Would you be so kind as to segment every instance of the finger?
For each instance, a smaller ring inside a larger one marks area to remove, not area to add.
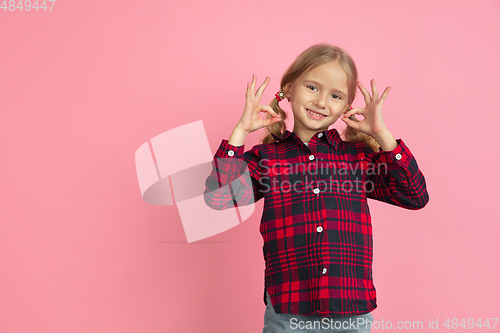
[[[378,99],[378,92],[376,87],[375,80],[373,79],[371,80],[372,96],[373,100],[377,101]]]
[[[258,77],[254,74],[252,77],[251,90],[251,96],[255,96],[255,90],[257,78]]]
[[[351,116],[357,114],[363,115],[365,111],[365,109],[363,108],[354,108],[350,110],[349,110],[343,114],[343,117],[346,118]]]
[[[247,82],[246,97],[247,103],[251,97],[250,90],[250,82]]]
[[[386,88],[381,97],[379,101],[380,105],[383,105],[388,94],[391,89],[390,85],[389,87]]]
[[[364,87],[361,83],[361,82],[358,81],[358,87],[363,95],[364,97],[364,99],[367,104],[371,102],[371,97],[367,90]]]
[[[266,76],[266,78],[263,83],[259,88],[257,91],[256,96],[257,99],[260,100],[264,91],[268,85],[270,81],[270,77],[268,76]]]
[[[268,118],[270,119],[263,120],[263,126],[268,126],[278,123],[278,122],[282,120],[281,119],[275,118]]]
[[[280,118],[281,120],[281,116],[271,107],[266,105],[261,105],[262,110],[267,112],[268,113],[274,118]]]
[[[357,130],[359,130],[360,124],[360,122],[357,122],[350,119],[346,117],[345,119],[343,116],[342,120],[349,126]]]

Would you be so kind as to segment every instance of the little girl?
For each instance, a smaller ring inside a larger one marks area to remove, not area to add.
[[[288,332],[369,332],[373,318],[370,312],[376,308],[376,293],[372,278],[372,227],[367,198],[375,199],[408,209],[416,210],[424,207],[428,201],[425,179],[409,149],[401,139],[395,140],[383,122],[382,106],[389,92],[390,86],[379,96],[374,80],[371,81],[372,95],[358,82],[355,63],[343,49],[327,44],[313,45],[299,55],[283,76],[279,91],[269,106],[260,104],[260,99],[269,82],[269,76],[255,92],[257,79],[255,75],[247,86],[245,108],[229,139],[223,139],[214,157],[212,173],[206,180],[205,201],[210,207],[221,210],[231,207],[248,205],[264,198],[264,209],[259,229],[264,241],[265,274],[264,301],[266,307],[263,333]],[[245,153],[244,140],[248,134],[263,127],[268,131],[259,144]],[[285,99],[290,103],[294,118],[293,132],[288,131],[284,121],[288,115],[277,105]],[[357,86],[362,93],[366,104],[365,108],[351,108]],[[344,142],[336,129],[328,129],[339,119],[347,124]],[[267,120],[260,117],[260,112],[268,113]],[[360,121],[354,115],[361,115],[364,119]]]

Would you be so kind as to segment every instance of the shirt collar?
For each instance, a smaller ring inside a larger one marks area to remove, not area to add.
[[[338,145],[342,140],[338,132],[335,128],[326,131],[324,131],[314,134],[317,135],[322,132],[327,139],[327,142],[336,149],[338,149]],[[288,140],[293,139],[298,143],[300,143],[301,139],[293,132],[286,130],[283,136],[281,137],[280,137],[273,133],[271,133],[275,140],[279,141],[279,142]]]

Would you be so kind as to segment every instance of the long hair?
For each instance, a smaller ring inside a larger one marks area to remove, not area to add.
[[[348,53],[339,47],[327,44],[316,44],[303,51],[289,67],[284,74],[281,80],[280,91],[289,83],[293,84],[301,75],[321,65],[337,60],[346,73],[348,81],[348,100],[347,105],[351,105],[354,100],[356,92],[356,86],[358,74],[355,63]],[[261,138],[260,142],[265,144],[276,142],[271,133],[282,137],[286,130],[285,120],[287,116],[286,112],[280,108],[278,99],[274,98],[270,104],[271,108],[281,116],[281,121],[266,127],[266,134]],[[378,152],[380,146],[374,138],[347,125],[344,135],[347,141],[365,143],[374,151]],[[359,122],[354,115],[348,119]],[[270,118],[273,116],[269,115],[266,117]]]

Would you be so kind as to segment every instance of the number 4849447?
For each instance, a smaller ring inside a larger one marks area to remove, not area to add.
[[[43,0],[39,6],[38,0],[35,0],[33,4],[30,0],[21,0],[16,4],[16,0],[4,0],[0,8],[6,11],[29,11],[34,10],[38,11],[40,10],[47,11],[48,7],[47,6],[47,0]],[[56,0],[48,0],[50,6],[49,11],[52,11],[53,6]]]
[[[456,329],[460,328],[467,329],[465,328],[471,329],[479,327],[479,329],[491,329],[489,328],[495,329],[498,318],[491,318],[492,322],[490,325],[490,318],[486,318],[486,320],[482,321],[481,318],[476,321],[472,318],[468,318],[467,323],[464,317],[460,322],[458,318],[447,318],[443,325],[449,329]]]

